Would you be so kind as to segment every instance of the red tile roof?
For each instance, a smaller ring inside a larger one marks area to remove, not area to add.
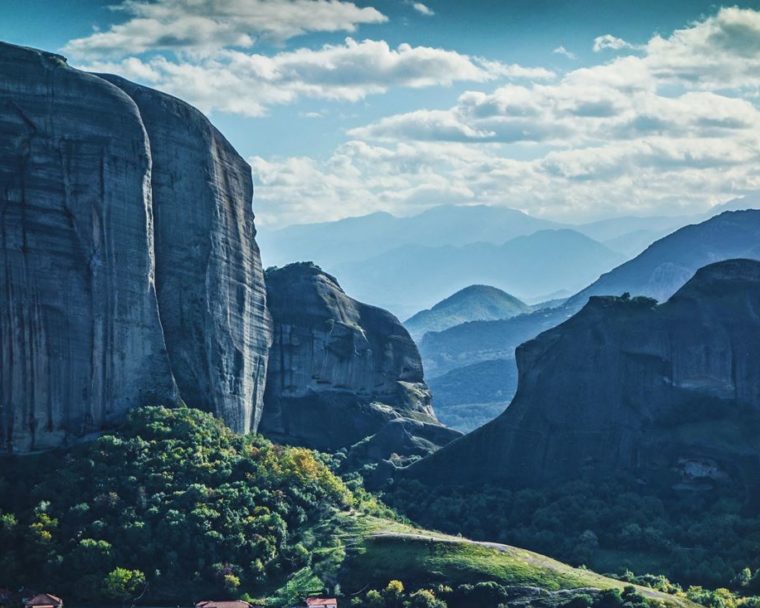
[[[208,601],[201,601],[195,604],[195,608],[252,608],[252,605],[242,600],[211,601],[207,600]]]
[[[59,598],[51,594],[44,593],[42,594],[38,594],[24,601],[25,606],[41,607],[46,606],[60,607],[63,606],[63,601]]]
[[[310,597],[306,599],[306,606],[309,608],[324,607],[328,608],[337,606],[337,599],[333,598],[324,598]]]

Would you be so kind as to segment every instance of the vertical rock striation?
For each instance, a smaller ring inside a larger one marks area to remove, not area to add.
[[[200,113],[176,99],[116,78],[89,74],[70,68],[61,56],[0,43],[0,399],[0,449],[20,452],[62,445],[118,421],[129,408],[150,402],[172,402],[180,398],[192,406],[211,410],[238,432],[255,431],[261,412],[271,331],[253,217],[250,168]]]
[[[211,411],[236,432],[256,431],[262,410],[271,331],[252,206],[253,188],[250,168],[229,143],[197,109],[173,97],[114,76],[102,75],[123,90],[137,103],[151,143],[153,154],[152,187],[156,242],[156,279],[159,307],[172,370],[183,399],[189,406]]]
[[[119,89],[101,79],[69,68],[61,56],[0,44],[0,349],[0,446],[8,450],[25,451],[61,445],[70,435],[85,435],[120,417],[127,409],[155,398],[173,400],[175,392],[167,358],[155,295],[151,193],[151,152],[137,106]]]

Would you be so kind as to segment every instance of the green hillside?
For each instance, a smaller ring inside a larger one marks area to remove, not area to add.
[[[491,594],[493,601],[477,604],[496,608],[498,598],[541,595],[547,605],[570,605],[571,600],[597,606],[645,605],[644,597],[683,607],[687,600],[644,589],[624,591],[624,583],[514,547],[472,541],[423,530],[405,522],[363,489],[357,479],[342,480],[331,471],[329,459],[306,449],[281,447],[257,436],[237,436],[208,414],[186,408],[147,407],[133,411],[124,426],[92,442],[56,452],[0,460],[0,587],[45,589],[65,598],[69,604],[135,602],[150,605],[186,604],[204,598],[256,598],[273,606],[290,606],[307,594],[327,591],[340,594],[345,605],[369,607],[390,581],[401,581],[406,590],[397,598],[411,606],[466,606],[476,596]]]

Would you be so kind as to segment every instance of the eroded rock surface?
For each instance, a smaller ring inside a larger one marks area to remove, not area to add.
[[[647,298],[593,297],[576,316],[517,348],[519,379],[517,395],[508,409],[492,422],[409,468],[405,474],[439,484],[493,482],[518,487],[588,476],[631,474],[648,482],[662,483],[669,487],[698,489],[724,479],[757,490],[760,456],[760,263],[749,260],[729,260],[704,267],[662,306]]]
[[[205,118],[181,101],[116,79],[101,77],[70,68],[61,56],[0,43],[0,367],[0,449],[21,452],[63,445],[118,421],[129,408],[147,403],[183,401],[214,411],[237,431],[255,430],[261,409],[269,333],[264,289],[251,208],[252,189],[249,168]]]
[[[266,272],[268,301],[274,324],[274,340],[271,352],[264,414],[261,423],[261,431],[274,439],[325,450],[332,450],[350,446],[376,433],[389,421],[408,418],[437,425],[429,391],[424,383],[422,365],[416,346],[399,321],[387,311],[360,303],[347,296],[334,278],[310,263],[299,263]]]
[[[268,350],[271,334],[263,277],[252,208],[253,187],[250,167],[226,140],[197,109],[173,97],[113,76],[103,75],[133,98],[138,107],[150,140],[153,160],[152,185],[155,232],[157,294],[162,323],[172,370],[183,399],[189,406],[211,411],[238,433],[256,430],[262,412]]]

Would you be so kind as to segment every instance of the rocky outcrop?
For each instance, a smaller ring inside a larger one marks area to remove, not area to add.
[[[274,332],[266,391],[266,405],[260,428],[262,433],[274,439],[324,450],[333,450],[350,446],[376,433],[390,421],[407,418],[439,426],[432,409],[430,394],[423,380],[422,364],[415,344],[398,320],[386,311],[357,302],[346,295],[335,279],[311,263],[299,263],[267,271],[266,277],[269,307],[273,318]],[[448,431],[449,440],[459,434],[454,431]]]
[[[0,46],[0,381],[0,449],[22,452],[61,445],[118,421],[129,408],[150,402],[172,402],[179,399],[215,412],[237,431],[255,430],[261,407],[270,332],[251,206],[250,169],[206,119],[182,102],[118,79],[87,74],[70,68],[61,56],[4,44]]]
[[[133,98],[137,105],[151,143],[152,159],[152,184],[156,262],[156,286],[162,323],[173,374],[183,399],[189,406],[209,410],[238,433],[256,430],[262,412],[268,353],[271,336],[259,250],[255,240],[254,216],[252,207],[253,187],[250,167],[226,140],[197,109],[173,97],[113,76],[103,75]]]
[[[758,485],[760,413],[760,263],[748,260],[731,260],[704,267],[663,305],[650,298],[595,297],[574,317],[517,348],[519,381],[516,399],[500,417],[406,470],[403,474],[443,485],[494,482],[513,488],[586,476],[633,475],[643,483],[661,484],[672,489],[699,489],[719,483],[734,483],[756,491]]]

